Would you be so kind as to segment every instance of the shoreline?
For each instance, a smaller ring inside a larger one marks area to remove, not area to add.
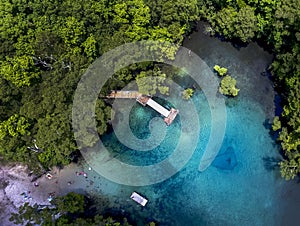
[[[0,165],[0,182],[1,186],[0,193],[0,203],[1,207],[0,212],[0,225],[6,225],[4,226],[16,225],[9,221],[10,213],[17,212],[19,207],[27,202],[31,205],[37,204],[40,205],[51,205],[48,199],[50,193],[55,194],[55,196],[59,196],[67,194],[69,192],[74,191],[78,193],[82,193],[82,180],[88,180],[82,176],[83,177],[77,178],[74,172],[78,171],[82,171],[82,167],[76,164],[72,163],[63,168],[62,170],[55,168],[50,171],[53,176],[50,180],[44,175],[33,182],[34,175],[28,176],[29,172],[27,166],[20,164],[14,164]],[[35,186],[34,183],[38,183],[38,186]]]

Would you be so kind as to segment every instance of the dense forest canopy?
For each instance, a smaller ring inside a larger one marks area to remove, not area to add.
[[[146,39],[163,40],[179,44],[182,42],[184,33],[190,28],[190,22],[198,18],[197,1],[175,1],[148,2],[148,6],[143,0],[121,1],[112,1],[108,0],[96,1],[58,1],[27,1],[1,1],[0,6],[1,23],[0,28],[0,67],[1,98],[0,107],[0,152],[3,157],[8,160],[28,162],[33,168],[38,160],[44,167],[68,164],[72,159],[72,155],[76,149],[71,127],[71,107],[73,94],[80,77],[91,62],[105,52],[124,43]],[[98,133],[103,134],[107,128],[107,122],[110,117],[110,107],[100,99],[97,106]],[[132,74],[132,69],[126,69],[116,74],[108,89],[123,86],[125,81],[129,81],[134,78]],[[176,13],[177,7],[183,9],[181,14]],[[39,147],[34,151],[27,148],[35,146]]]
[[[27,203],[20,207],[18,213],[13,213],[9,220],[16,224],[24,224],[24,221],[28,225],[66,225],[71,225],[100,226],[130,226],[126,218],[120,219],[116,219],[112,217],[105,217],[101,215],[93,213],[94,212],[91,206],[96,205],[86,197],[80,194],[70,192],[64,196],[60,196],[56,197],[51,201],[51,205],[47,206],[41,206],[36,204],[32,206]],[[146,225],[150,226],[155,225],[153,221]]]
[[[117,0],[4,0],[0,2],[0,154],[4,160],[26,162],[32,169],[39,170],[46,167],[69,164],[77,150],[71,127],[71,108],[73,95],[80,77],[95,59],[111,49],[124,43],[142,40],[155,40],[172,42],[180,45],[187,34],[192,31],[195,22],[201,18],[208,21],[207,32],[213,35],[218,34],[228,40],[244,43],[254,40],[268,48],[276,57],[270,68],[277,88],[283,98],[283,113],[276,118],[278,138],[282,146],[284,160],[280,164],[282,175],[289,180],[300,172],[300,70],[300,7],[299,0],[219,0],[215,1],[201,0],[131,0],[125,1]],[[108,90],[122,87],[129,81],[157,73],[169,76],[161,67],[152,63],[146,63],[125,68],[114,75],[105,89]],[[107,132],[107,122],[111,119],[110,108],[103,100],[98,100],[97,109],[98,134]],[[166,57],[172,58],[177,49],[165,49]],[[141,89],[146,89],[151,93],[151,87],[145,87],[141,85]],[[168,92],[166,88],[162,85],[164,91]]]

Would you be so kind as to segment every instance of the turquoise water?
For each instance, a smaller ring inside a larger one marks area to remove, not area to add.
[[[275,194],[278,186],[276,180],[276,171],[270,171],[266,164],[266,159],[277,158],[275,145],[264,126],[265,116],[264,112],[255,102],[237,99],[228,100],[233,107],[227,107],[227,123],[226,133],[220,153],[211,166],[205,172],[198,172],[198,166],[208,138],[210,125],[206,125],[210,120],[209,108],[205,102],[205,98],[201,92],[197,92],[193,98],[199,111],[200,124],[202,125],[198,144],[193,156],[186,166],[178,173],[164,182],[154,185],[142,187],[135,187],[116,185],[117,190],[123,190],[127,196],[134,190],[139,192],[150,200],[148,205],[144,208],[126,200],[125,205],[119,204],[115,208],[121,208],[131,216],[130,218],[142,225],[150,218],[157,220],[163,225],[267,225],[276,225],[280,217],[278,208],[279,204]],[[173,150],[180,127],[176,125],[177,120],[166,132],[176,136],[167,136],[163,143],[157,148],[147,153],[130,150],[125,147],[121,147],[122,153],[118,157],[121,161],[133,164],[152,164],[167,157],[169,152]],[[104,137],[105,144],[111,149],[112,153],[117,153],[112,150],[114,145],[119,144],[113,133]],[[142,126],[145,121],[141,123],[141,127],[136,126],[138,121],[134,125],[139,128],[135,133],[147,135],[147,127]],[[153,115],[148,112],[144,112],[144,116],[149,120]],[[132,112],[133,116],[143,106],[137,106]],[[122,196],[121,200],[127,198]]]
[[[103,198],[99,204],[99,210],[105,210],[110,213],[125,216],[131,221],[141,226],[151,221],[160,222],[160,225],[189,225],[193,226],[210,225],[292,225],[286,223],[285,210],[297,208],[297,203],[282,202],[288,196],[283,192],[287,187],[285,183],[280,177],[276,163],[280,159],[279,150],[269,132],[268,125],[275,112],[274,103],[275,95],[269,80],[263,73],[272,60],[272,56],[254,44],[239,50],[233,47],[230,43],[222,42],[217,39],[206,36],[201,31],[203,24],[199,24],[199,31],[192,34],[190,38],[184,44],[201,57],[211,68],[216,64],[227,67],[231,75],[237,79],[237,85],[241,90],[238,98],[226,98],[226,108],[227,116],[225,137],[218,155],[208,169],[202,172],[198,170],[199,164],[209,138],[211,126],[211,113],[206,98],[201,90],[197,90],[189,103],[196,107],[200,128],[199,136],[196,141],[196,148],[192,142],[185,145],[181,151],[195,149],[191,158],[183,168],[177,173],[163,182],[141,187],[122,185],[110,181],[92,172],[88,176],[94,179],[94,183],[87,190],[92,193],[101,194]],[[120,142],[113,132],[107,134],[101,138],[111,156],[125,163],[140,166],[148,166],[158,163],[171,156],[183,133],[187,135],[193,134],[194,116],[188,117],[178,117],[171,126],[166,128],[162,120],[156,112],[148,107],[143,107],[130,101],[124,100],[116,113],[116,124],[121,126],[126,106],[133,105],[129,117],[130,128],[135,136],[140,139],[148,139],[151,134],[151,129],[155,129],[157,138],[161,135],[165,138],[157,147],[149,151],[138,151],[128,148]],[[136,191],[150,200],[146,207],[141,207],[129,198],[132,191]],[[170,105],[179,106],[182,101],[179,95],[173,95],[169,101]],[[190,126],[184,130],[181,128],[184,123]],[[123,172],[121,167],[115,171]],[[182,110],[189,111],[189,107]],[[293,184],[295,190],[298,185]],[[122,138],[126,139],[125,133]],[[182,158],[179,153],[178,159]]]

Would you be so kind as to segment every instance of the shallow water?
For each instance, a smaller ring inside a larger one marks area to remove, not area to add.
[[[132,187],[121,185],[115,185],[117,189],[115,191],[116,200],[120,197],[119,203],[115,207],[124,209],[135,220],[151,218],[159,221],[163,225],[266,225],[276,225],[281,216],[278,208],[278,200],[276,194],[278,187],[276,172],[266,167],[269,159],[278,158],[275,145],[264,126],[265,114],[258,104],[250,100],[246,101],[231,99],[233,107],[227,107],[227,123],[226,133],[220,153],[211,166],[204,172],[198,172],[199,162],[209,135],[209,124],[201,128],[199,141],[195,152],[188,164],[178,173],[164,182],[154,185],[143,187]],[[166,157],[169,148],[173,151],[172,140],[176,141],[176,136],[170,136],[157,148],[153,152],[143,153],[138,155],[130,150],[124,152],[119,157],[122,161],[141,164],[143,159],[149,164],[152,159],[157,160],[156,155]],[[150,201],[146,207],[142,208],[131,202],[124,202],[132,190],[136,190],[147,197]],[[200,119],[200,125],[210,121],[208,105],[199,103]],[[117,143],[114,135],[108,135],[104,137],[105,143]],[[202,93],[198,91],[192,99],[199,102],[205,100]],[[175,124],[168,129],[167,133],[176,134],[178,129]],[[109,190],[114,183],[107,181]],[[161,149],[166,150],[167,153],[161,153]],[[122,195],[119,190],[125,190]],[[127,147],[122,147],[123,152]]]
[[[198,170],[200,160],[203,155],[210,134],[211,122],[211,113],[206,98],[201,90],[197,90],[189,103],[196,107],[200,128],[199,136],[196,141],[186,143],[181,149],[181,154],[194,149],[190,159],[184,167],[171,177],[164,181],[156,184],[140,187],[117,184],[106,179],[93,171],[89,171],[89,179],[76,177],[72,172],[71,180],[75,177],[75,182],[72,186],[80,191],[87,191],[91,194],[101,194],[102,198],[99,202],[99,209],[116,214],[120,214],[139,225],[144,225],[152,220],[158,222],[162,225],[260,225],[291,225],[297,213],[294,209],[297,205],[297,201],[299,185],[294,183],[287,185],[280,177],[276,164],[280,158],[278,148],[268,130],[268,123],[275,114],[274,101],[275,96],[271,83],[267,77],[262,75],[272,60],[272,56],[254,44],[250,44],[246,47],[239,50],[235,48],[229,43],[204,35],[201,29],[204,24],[200,23],[198,32],[194,33],[185,41],[184,45],[200,56],[211,69],[217,64],[228,68],[228,73],[237,79],[237,85],[241,90],[239,96],[235,98],[226,98],[226,110],[227,114],[226,133],[219,154],[208,169],[202,172]],[[151,135],[151,128],[156,131],[154,139],[160,139],[160,135],[165,136],[161,144],[152,150],[143,152],[130,149],[121,143],[113,132],[102,137],[103,142],[110,153],[111,157],[125,163],[140,166],[150,166],[158,163],[171,156],[180,139],[184,140],[195,135],[193,130],[195,121],[194,114],[184,116],[183,111],[170,127],[166,128],[161,119],[154,118],[159,116],[154,110],[130,102],[123,101],[116,115],[117,125],[122,127],[123,109],[133,104],[129,117],[131,130],[136,137],[148,139]],[[132,191],[136,191],[149,199],[149,203],[143,208],[129,198]],[[173,92],[169,101],[173,106],[180,106],[182,100]],[[122,176],[122,166],[114,169]],[[187,156],[178,154],[177,158],[179,161]],[[188,125],[186,129],[182,129],[184,122]],[[84,170],[88,172],[88,165],[84,165]],[[94,164],[97,164],[97,157],[94,156]],[[170,171],[177,168],[172,164]],[[126,133],[120,138],[127,139]],[[162,173],[157,170],[153,174]],[[289,211],[289,217],[284,216]],[[165,169],[167,174],[169,169]]]

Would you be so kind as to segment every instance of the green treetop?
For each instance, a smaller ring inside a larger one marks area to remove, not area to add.
[[[182,94],[182,98],[186,100],[188,100],[193,96],[194,90],[190,88],[186,89],[185,89]]]
[[[166,81],[166,74],[162,73],[159,69],[155,69],[155,70],[146,71],[142,71],[136,78],[136,80],[138,87],[140,93],[151,96],[157,94],[158,92],[164,95],[168,95],[169,93],[169,88],[166,84],[165,79]]]
[[[219,92],[224,95],[233,96],[237,96],[239,91],[240,90],[236,88],[236,81],[235,79],[228,75],[227,75],[221,80],[220,89],[219,87]]]
[[[7,56],[6,61],[4,61],[0,62],[0,76],[11,82],[18,87],[27,86],[31,84],[32,79],[37,78],[38,78],[40,73],[38,71],[36,67],[34,67],[34,62],[32,58],[32,57],[25,55],[22,56],[17,56],[12,58],[8,57]]]
[[[29,133],[27,130],[30,125],[26,119],[25,117],[20,116],[16,114],[15,114],[12,116],[7,120],[0,123],[0,140],[2,140],[5,136],[9,136],[13,137],[25,135],[26,133],[29,134]]]
[[[223,76],[227,73],[228,69],[224,67],[220,67],[219,65],[215,65],[214,68],[215,71],[217,71],[219,76]]]

